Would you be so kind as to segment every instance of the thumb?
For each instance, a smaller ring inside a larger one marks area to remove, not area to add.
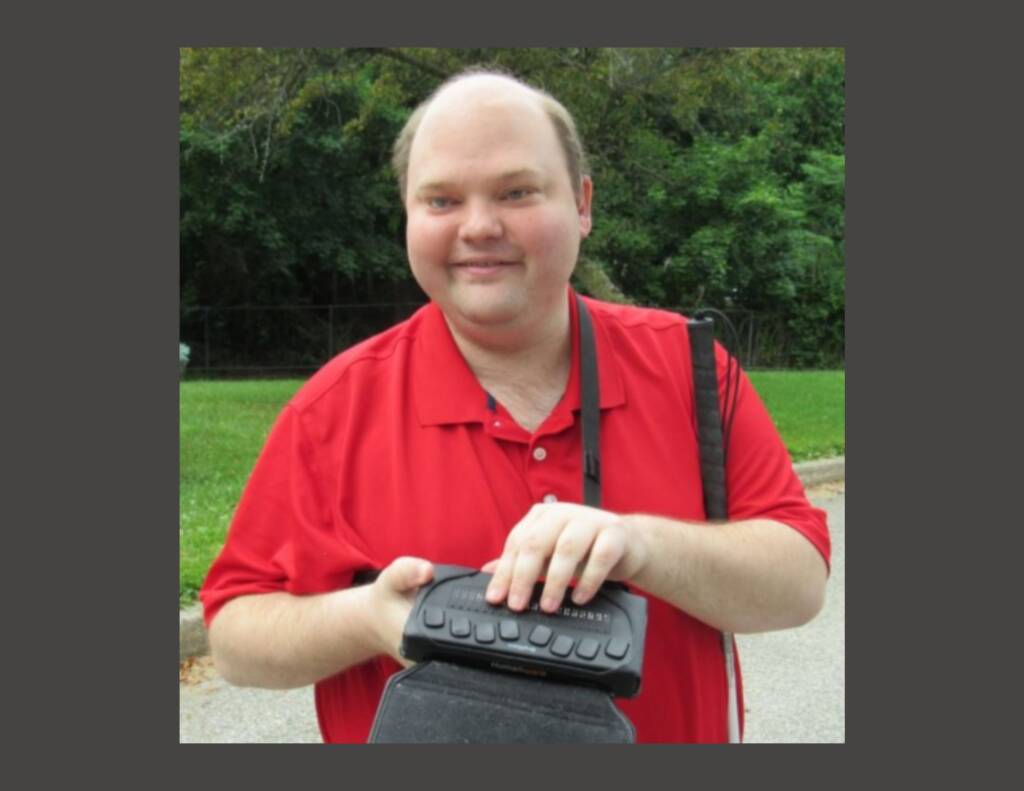
[[[381,577],[385,578],[387,585],[395,591],[404,592],[420,586],[431,580],[433,576],[433,568],[430,562],[420,558],[410,557],[401,557],[394,560],[382,573]]]

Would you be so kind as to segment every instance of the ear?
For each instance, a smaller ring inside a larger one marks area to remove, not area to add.
[[[593,188],[593,183],[589,176],[582,177],[580,196],[577,202],[577,208],[580,219],[580,227],[581,239],[586,238],[589,234],[592,228],[591,207]]]

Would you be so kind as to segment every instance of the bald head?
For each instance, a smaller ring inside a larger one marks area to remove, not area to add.
[[[427,116],[432,111],[458,107],[464,102],[517,101],[540,109],[541,92],[507,75],[489,72],[478,72],[459,75],[443,83],[427,101]]]
[[[471,108],[476,109],[499,105],[508,110],[544,117],[551,124],[563,154],[573,192],[579,198],[581,194],[583,176],[588,175],[584,153],[574,121],[564,106],[547,93],[501,73],[471,70],[456,75],[445,82],[413,112],[396,141],[393,152],[392,163],[397,176],[401,197],[405,201],[410,160],[418,131],[426,125],[438,125],[457,117]]]

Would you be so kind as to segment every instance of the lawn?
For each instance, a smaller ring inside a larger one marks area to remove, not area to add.
[[[301,380],[252,381],[187,381],[180,384],[180,604],[184,606],[196,600],[196,593],[222,543],[236,503],[276,415],[301,384]],[[845,371],[753,371],[748,374],[765,403],[795,461],[839,455],[845,452]]]
[[[180,545],[180,604],[196,601],[196,593],[209,566],[221,546],[232,514],[248,476],[278,412],[301,384],[301,380],[273,380],[269,381],[187,381],[180,384],[180,488],[179,492],[180,512],[179,541]]]
[[[748,375],[768,410],[794,461],[801,461],[845,454],[845,371],[751,371]]]

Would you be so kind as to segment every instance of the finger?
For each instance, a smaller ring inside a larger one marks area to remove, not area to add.
[[[553,612],[560,606],[565,596],[565,592],[571,580],[586,557],[594,538],[594,529],[588,525],[577,522],[569,522],[558,536],[553,554],[548,563],[546,578],[541,600],[541,608],[548,612]]]
[[[481,568],[481,572],[486,573],[493,574],[498,565],[499,559],[494,559],[484,564]]]
[[[553,553],[557,539],[565,525],[565,514],[552,509],[534,523],[518,542],[518,550],[509,584],[508,601],[510,609],[520,610],[528,605],[533,593],[535,584]]]
[[[611,571],[625,553],[625,534],[619,529],[605,529],[598,532],[589,553],[588,559],[572,596],[572,601],[578,605],[584,604],[594,596],[603,582],[607,579]]]
[[[505,550],[497,562],[492,574],[492,579],[488,586],[485,597],[488,602],[495,605],[500,604],[506,598],[517,553],[514,546],[507,542]]]
[[[520,611],[525,609],[529,604],[533,594],[535,584],[543,570],[545,558],[544,552],[532,550],[528,552],[519,552],[512,568],[511,577],[508,586],[508,607],[513,610]]]
[[[512,529],[507,537],[502,556],[495,561],[488,562],[487,566],[492,568],[484,568],[493,574],[485,595],[486,600],[492,604],[499,604],[509,595],[511,583],[518,558],[521,537],[528,534],[534,529],[534,525],[550,513],[551,505],[538,503],[533,505],[523,517]]]

